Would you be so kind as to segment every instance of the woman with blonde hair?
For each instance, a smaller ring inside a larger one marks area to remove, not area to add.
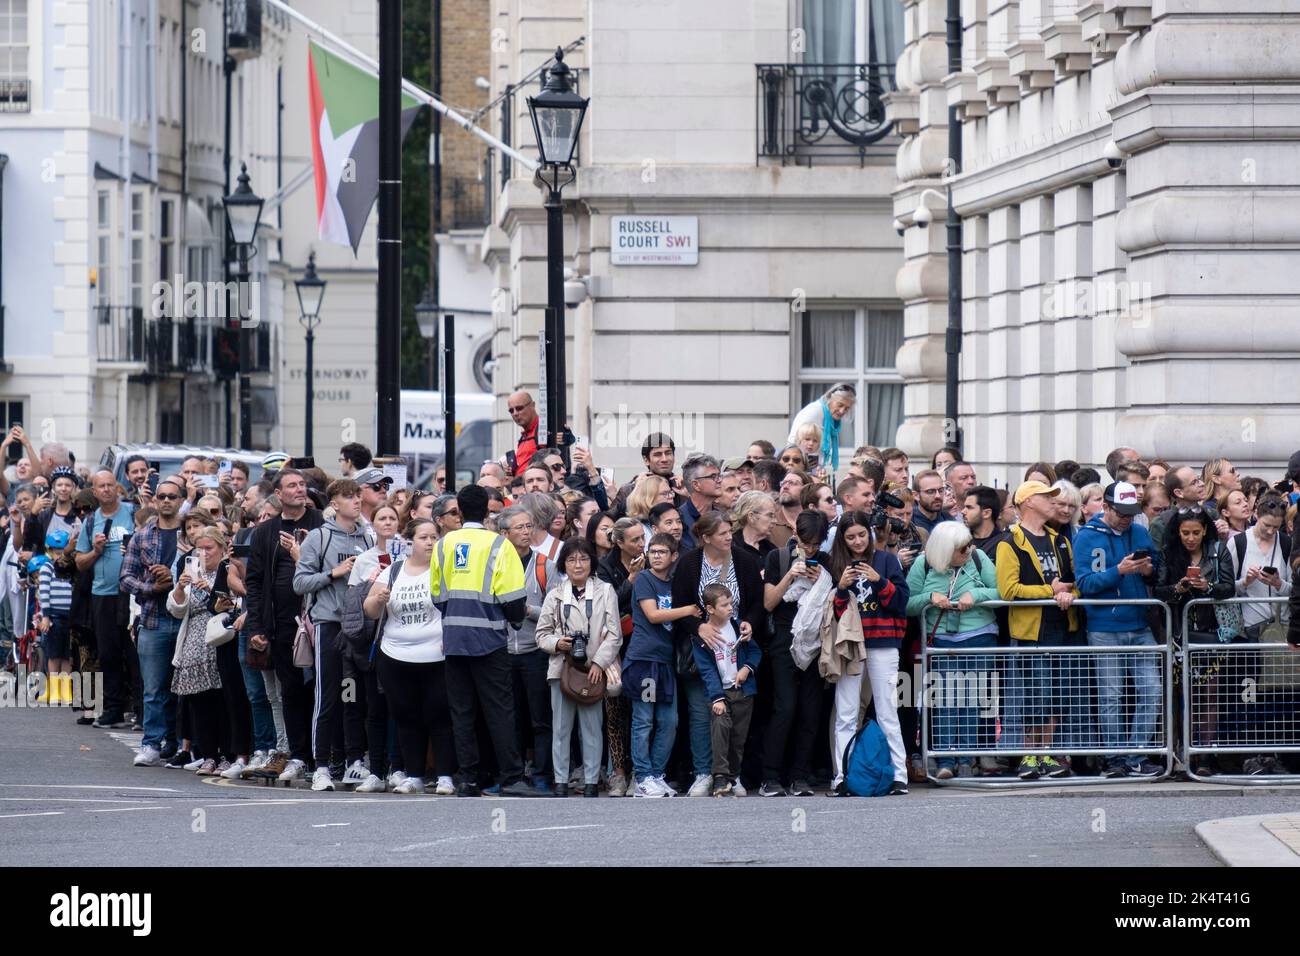
[[[205,494],[198,499],[194,506],[194,510],[208,514],[215,521],[225,517],[225,506],[219,497],[215,494]]]
[[[635,518],[648,526],[651,508],[660,503],[673,503],[675,499],[671,488],[665,479],[657,475],[646,475],[641,478],[627,498],[627,516]]]
[[[1225,458],[1214,458],[1207,462],[1204,467],[1201,476],[1205,485],[1205,496],[1203,500],[1209,502],[1215,502],[1224,494],[1240,489],[1241,485],[1237,470],[1231,461]]]
[[[749,491],[740,495],[729,516],[733,526],[734,544],[746,551],[761,562],[765,562],[767,554],[777,548],[769,537],[776,514],[776,504],[771,495],[761,491]]]

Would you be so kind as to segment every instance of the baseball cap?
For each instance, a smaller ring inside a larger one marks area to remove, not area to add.
[[[359,485],[363,486],[380,484],[386,482],[392,484],[392,478],[384,474],[380,468],[371,467],[362,469],[352,476],[354,481]]]
[[[1037,481],[1025,481],[1017,488],[1014,497],[1014,503],[1017,507],[1022,504],[1030,497],[1041,495],[1045,495],[1054,497],[1060,494],[1061,489],[1052,487],[1043,482]]]
[[[45,539],[45,546],[49,549],[61,550],[67,546],[69,539],[69,534],[67,530],[63,529],[56,529],[48,532]]]
[[[1112,506],[1118,514],[1130,516],[1135,515],[1142,509],[1136,487],[1130,483],[1122,481],[1116,481],[1107,486],[1103,494],[1104,503]]]
[[[753,469],[754,463],[744,456],[738,456],[726,460],[723,465],[725,470]]]

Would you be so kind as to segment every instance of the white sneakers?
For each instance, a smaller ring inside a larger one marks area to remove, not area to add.
[[[277,779],[282,782],[291,783],[301,779],[306,768],[304,761],[297,759],[291,759],[286,766]]]
[[[375,774],[369,774],[363,782],[356,787],[355,792],[360,793],[382,793],[387,789],[385,781]]]
[[[334,781],[328,767],[319,766],[312,775],[311,790],[317,792],[329,791],[331,792],[335,790]]]
[[[453,779],[448,775],[438,776],[434,793],[440,796],[451,796],[455,795],[456,789]]]
[[[150,746],[143,746],[133,760],[133,766],[138,767],[146,767],[159,766],[163,763],[160,751]]]
[[[658,778],[646,776],[636,784],[632,792],[633,798],[654,798],[671,797],[676,795],[676,791]]]
[[[607,784],[609,797],[623,797],[627,795],[629,790],[627,778],[622,773],[616,774],[610,776]]]
[[[407,775],[402,771],[398,770],[394,770],[387,776],[387,785],[390,790],[395,790],[403,781],[407,779]]]
[[[422,794],[424,790],[424,784],[422,779],[417,777],[410,777],[404,775],[404,779],[394,788],[394,792],[400,794]]]
[[[222,778],[230,780],[236,780],[241,778],[241,775],[248,765],[247,761],[244,758],[240,757],[226,769],[219,774]]]
[[[731,795],[735,797],[747,797],[747,791],[742,784],[739,777],[735,777],[732,783]]]
[[[712,776],[706,773],[697,775],[687,794],[688,797],[706,797],[710,795],[712,784]]]
[[[192,772],[198,771],[203,766],[206,761],[206,758],[197,758],[183,765],[184,770]]]
[[[361,760],[355,760],[351,765],[347,767],[342,778],[342,783],[346,786],[358,786],[370,776],[369,770],[363,764]]]

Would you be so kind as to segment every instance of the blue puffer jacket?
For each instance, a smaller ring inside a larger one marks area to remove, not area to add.
[[[1076,582],[1082,597],[1089,599],[1144,599],[1149,597],[1148,584],[1155,582],[1160,558],[1146,529],[1134,523],[1124,534],[1117,533],[1104,523],[1103,515],[1098,513],[1077,532],[1073,542]],[[1147,607],[1135,605],[1120,606],[1088,606],[1087,611],[1087,627],[1089,631],[1110,632],[1138,631],[1148,627]],[[1127,556],[1140,549],[1152,551],[1153,575],[1149,580],[1137,574],[1119,575],[1118,565]]]

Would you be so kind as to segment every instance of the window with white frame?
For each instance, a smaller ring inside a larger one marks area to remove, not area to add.
[[[841,424],[841,444],[848,449],[869,443],[883,448],[894,444],[897,429],[903,420],[903,379],[896,367],[896,355],[903,342],[903,313],[901,307],[853,306],[813,307],[795,316],[795,358],[796,410],[819,398],[833,383],[849,382],[857,389],[858,403]]]
[[[0,80],[24,80],[28,78],[28,0],[0,0]]]
[[[144,189],[133,189],[131,194],[130,239],[130,261],[131,305],[141,307],[145,305],[146,291],[153,283],[145,281],[148,271],[146,238],[149,233],[149,226],[147,208],[147,196]]]
[[[98,189],[96,193],[96,297],[100,305],[112,305],[112,293],[114,277],[114,251],[117,245],[114,241],[116,210],[114,199],[114,191],[109,189]]]

